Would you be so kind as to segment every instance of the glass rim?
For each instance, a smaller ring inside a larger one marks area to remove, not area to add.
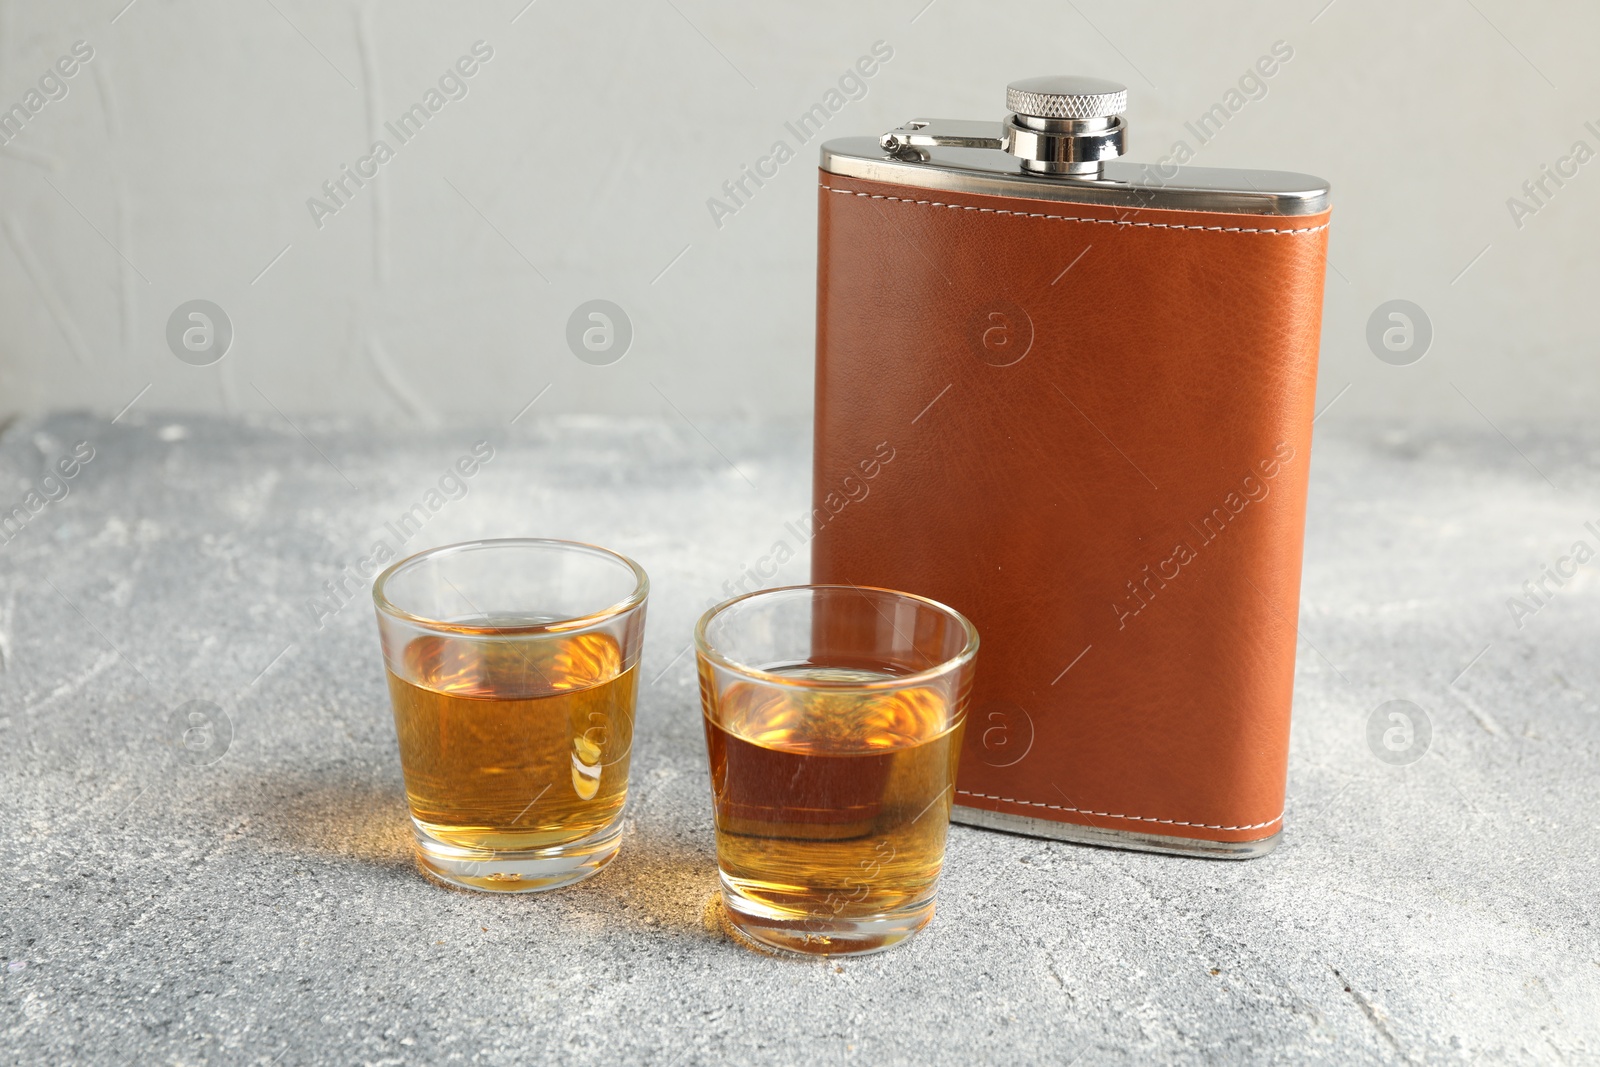
[[[445,629],[457,633],[487,635],[536,635],[542,633],[570,633],[606,622],[643,604],[649,592],[649,576],[638,563],[619,552],[587,542],[550,538],[511,537],[480,539],[452,543],[422,550],[391,564],[373,580],[372,594],[377,610],[385,615],[428,629]],[[592,612],[568,618],[507,626],[495,626],[447,621],[409,612],[395,604],[387,595],[385,586],[403,571],[429,560],[490,548],[530,548],[574,552],[607,558],[620,563],[631,571],[635,579],[634,589],[622,600]]]
[[[930,682],[971,662],[979,649],[979,633],[967,617],[952,607],[927,597],[884,587],[856,585],[852,583],[816,583],[773,587],[742,594],[715,605],[702,614],[694,629],[694,642],[697,653],[715,664],[744,677],[773,684],[802,688],[845,690],[890,690]],[[782,593],[817,590],[853,591],[860,594],[877,593],[919,603],[956,621],[965,632],[966,642],[959,652],[933,666],[912,674],[871,682],[807,679],[768,671],[738,662],[711,645],[706,636],[707,627],[714,618],[733,606],[750,599]]]

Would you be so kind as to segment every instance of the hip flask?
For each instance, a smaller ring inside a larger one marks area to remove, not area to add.
[[[832,139],[821,148],[812,581],[903,589],[947,603],[974,621],[983,640],[951,818],[991,829],[1140,850],[1248,859],[1272,850],[1282,831],[1306,492],[1329,212],[1328,183],[1306,174],[1139,163],[1124,159],[1126,88],[1100,79],[1049,76],[1011,83],[1002,121],[915,120],[880,137]]]

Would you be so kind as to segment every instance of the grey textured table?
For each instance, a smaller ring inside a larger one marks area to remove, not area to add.
[[[1489,433],[1416,437],[1324,421],[1314,455],[1286,840],[1269,858],[1234,864],[1122,853],[954,828],[935,923],[915,942],[879,957],[816,963],[763,957],[728,941],[715,921],[709,796],[688,639],[693,618],[806,511],[808,476],[803,427],[536,419],[418,431],[307,422],[244,423],[128,415],[121,423],[69,416],[13,424],[0,442],[0,509],[8,510],[82,439],[95,453],[0,549],[0,1033],[5,1061],[304,1063],[1071,1063],[1235,1060],[1592,1062],[1600,1058],[1600,802],[1596,799],[1599,585],[1590,564],[1515,619],[1506,601],[1583,539],[1600,548],[1600,462],[1593,438]],[[409,861],[398,763],[369,602],[326,592],[479,439],[496,455],[428,520],[406,549],[468,537],[536,533],[604,542],[641,560],[654,579],[629,822],[621,857],[597,879],[560,894],[498,898],[448,891],[423,880]],[[1389,699],[1416,701],[1432,725],[1427,754],[1407,767],[1380,761],[1367,740],[1368,715]],[[178,757],[175,709],[194,699],[220,705],[216,762],[194,766]],[[804,580],[804,548],[778,578]]]

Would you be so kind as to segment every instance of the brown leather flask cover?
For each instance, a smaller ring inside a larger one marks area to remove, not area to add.
[[[1283,815],[1302,547],[1328,214],[1281,216],[1138,208],[957,193],[821,172],[812,580],[889,587],[945,601],[976,623],[982,644],[960,766],[957,805],[1106,830],[1217,842],[1254,842],[1278,833]]]

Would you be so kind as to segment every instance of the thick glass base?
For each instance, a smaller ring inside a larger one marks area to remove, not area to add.
[[[463,847],[440,841],[413,818],[417,860],[424,873],[449,885],[483,892],[514,893],[549,891],[590,878],[614,858],[621,844],[622,820],[618,820],[587,838],[566,844],[526,850],[494,850]]]
[[[722,896],[731,930],[758,948],[810,956],[861,955],[885,950],[910,938],[927,925],[936,907],[932,898],[891,912],[867,916],[818,918],[768,906],[741,895],[725,874],[722,878]]]

